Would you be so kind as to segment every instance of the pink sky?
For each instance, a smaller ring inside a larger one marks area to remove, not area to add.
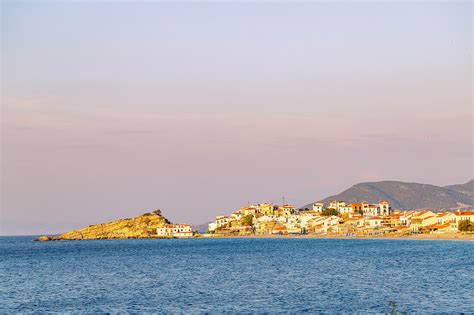
[[[2,2],[2,222],[0,234],[49,234],[124,217],[131,217],[159,207],[174,222],[201,223],[251,202],[279,202],[283,195],[298,206],[341,191],[360,181],[399,180],[445,185],[465,182],[473,177],[472,28],[472,3],[409,4],[253,4],[87,3],[45,2],[41,4],[26,2]]]

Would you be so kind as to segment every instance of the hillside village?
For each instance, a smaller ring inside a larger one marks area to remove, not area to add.
[[[217,216],[214,221],[208,224],[207,231],[203,236],[209,237],[216,236],[285,235],[358,236],[401,236],[417,234],[455,234],[459,232],[474,234],[474,179],[463,184],[440,186],[426,184],[389,181],[359,183],[340,193],[314,203],[298,208],[284,202],[280,205],[270,203],[250,204],[228,214]],[[168,225],[157,230],[158,237],[184,237],[201,236],[193,231],[190,225]],[[380,200],[377,204],[359,200],[365,199]]]
[[[470,231],[474,230],[474,211],[443,212],[439,213],[427,210],[417,210],[407,211],[393,210],[387,201],[382,200],[377,204],[371,204],[365,202],[347,204],[343,201],[333,201],[326,205],[320,202],[312,204],[312,208],[298,209],[289,204],[277,205],[265,203],[243,207],[227,216],[223,215],[217,216],[214,222],[209,224],[207,235],[221,236],[270,235],[292,235],[305,234],[351,236],[365,236],[388,235],[399,236],[420,233],[454,233],[465,230]]]

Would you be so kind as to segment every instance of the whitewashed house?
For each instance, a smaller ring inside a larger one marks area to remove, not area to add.
[[[159,228],[157,228],[157,235],[160,237],[169,237],[184,238],[188,238],[193,236],[193,233],[190,225],[186,224],[167,224],[163,227]]]
[[[322,203],[317,202],[319,203],[314,203],[312,207],[313,209],[313,211],[318,212],[322,212],[324,207],[324,204]]]

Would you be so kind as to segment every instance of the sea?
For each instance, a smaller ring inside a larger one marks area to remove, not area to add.
[[[29,313],[178,313],[182,314],[287,313],[474,313],[474,241],[450,241],[371,239],[273,238],[169,239],[33,242],[34,236],[0,238],[0,314]]]

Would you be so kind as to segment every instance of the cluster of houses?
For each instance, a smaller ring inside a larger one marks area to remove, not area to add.
[[[391,215],[391,209],[388,202],[383,200],[378,204],[370,204],[366,202],[347,204],[343,201],[334,201],[329,203],[328,209],[333,209],[337,211],[341,214],[347,214],[352,215],[357,214],[365,216],[370,216]],[[324,208],[324,203],[316,203],[312,206],[314,212],[322,212]]]
[[[474,223],[474,211],[436,212],[424,210],[401,211],[392,209],[387,201],[383,200],[376,204],[371,204],[367,202],[353,203],[348,204],[343,201],[332,201],[327,206],[322,203],[313,203],[311,209],[298,209],[289,204],[277,205],[265,203],[243,207],[227,216],[221,215],[216,217],[214,222],[208,224],[208,233],[220,235],[264,235],[311,234],[352,236],[361,235],[382,235],[386,234],[401,235],[417,233],[449,233],[458,232],[459,223],[466,220]],[[164,238],[188,238],[194,235],[191,226],[187,224],[168,224],[157,229],[157,236]]]
[[[333,201],[326,206],[322,203],[314,203],[311,209],[298,210],[290,204],[276,205],[268,203],[249,205],[231,213],[230,216],[217,216],[214,221],[208,225],[208,233],[223,235],[248,235],[255,234],[259,235],[282,234],[329,234],[349,236],[362,235],[381,235],[390,233],[397,234],[458,232],[458,223],[463,220],[474,222],[474,211],[436,213],[431,211],[408,211],[392,210],[388,202],[383,200],[376,204],[365,202],[347,204],[343,201]]]

